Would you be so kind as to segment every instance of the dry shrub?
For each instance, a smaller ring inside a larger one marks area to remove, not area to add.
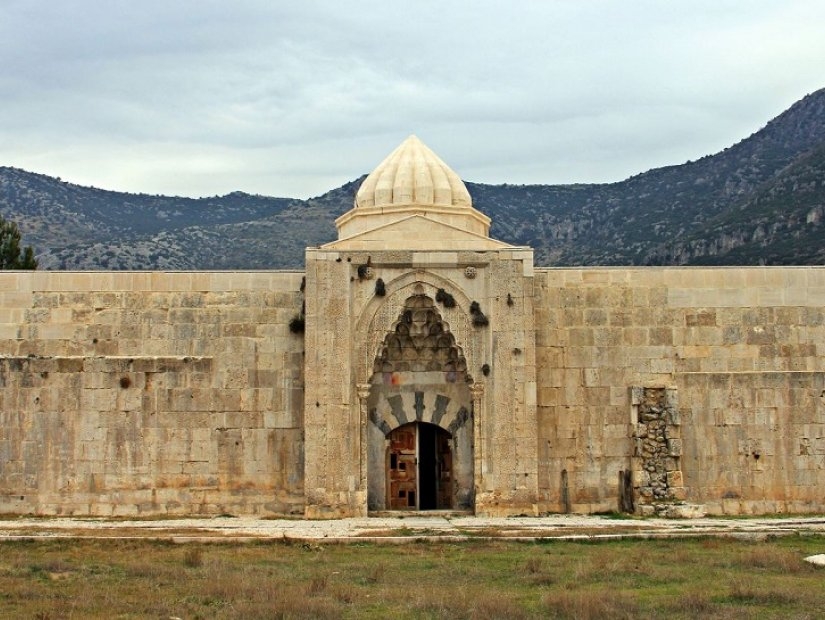
[[[261,618],[288,618],[293,619],[316,618],[320,619],[333,618],[340,618],[342,614],[342,606],[349,603],[353,595],[344,589],[329,591],[327,576],[315,577],[308,582],[301,581],[262,580],[257,578],[254,571],[242,574],[217,569],[205,583],[201,591],[202,601],[214,610],[222,609],[231,611],[231,617],[241,617],[246,619]]]
[[[528,577],[527,581],[532,585],[537,586],[545,586],[553,584],[556,580],[551,575],[546,572],[546,567],[542,558],[532,557],[527,559],[522,570]]]
[[[420,597],[416,600],[411,602],[408,607],[425,617],[444,618],[449,617],[450,605],[444,598],[431,595],[430,596]]]
[[[537,574],[542,572],[543,568],[543,563],[541,558],[531,557],[525,562],[524,569],[528,574],[533,575]]]
[[[190,547],[185,551],[183,561],[184,565],[189,568],[200,568],[203,564],[203,553],[200,547]]]
[[[429,595],[420,597],[409,605],[414,614],[415,618],[420,616],[453,620],[463,618],[476,620],[486,620],[492,618],[505,618],[509,620],[518,620],[531,617],[517,602],[508,598],[491,594],[474,593],[474,596],[435,596]]]
[[[158,563],[153,563],[146,560],[140,560],[124,566],[124,571],[127,576],[131,578],[141,578],[150,580],[156,582],[167,581],[171,581],[179,577],[179,568]]]
[[[696,618],[708,617],[714,612],[718,611],[720,607],[710,599],[708,595],[702,592],[694,591],[683,593],[670,609],[678,615],[684,614],[689,617]]]
[[[380,581],[386,571],[386,565],[383,563],[379,563],[369,567],[362,579],[364,584],[374,584]]]
[[[342,603],[328,598],[314,599],[307,599],[298,589],[286,588],[281,590],[268,601],[239,601],[232,605],[232,617],[242,618],[246,620],[259,619],[311,619],[315,620],[340,619],[343,614]]]
[[[524,618],[528,618],[529,614],[515,601],[504,597],[493,595],[480,595],[475,598],[473,606],[469,610],[465,617],[481,620],[492,618],[505,618],[508,620],[518,620]]]
[[[572,578],[570,582],[570,587],[577,587],[589,579],[593,573],[593,567],[591,562],[579,558],[573,568],[572,573]]]
[[[317,596],[323,593],[327,589],[328,581],[328,577],[325,575],[317,575],[312,577],[306,588],[306,592],[308,596]]]
[[[271,588],[268,582],[262,587],[253,580],[248,579],[245,574],[225,570],[220,566],[210,571],[199,592],[202,598],[213,604],[231,603],[237,600],[257,600]]]
[[[442,589],[436,590],[417,589],[413,594],[415,598],[408,603],[408,608],[414,612],[413,617],[425,617],[451,619],[469,617],[471,600],[472,596],[464,589],[457,588],[453,591],[445,593]]]
[[[605,618],[621,619],[626,618],[635,620],[640,613],[640,609],[636,600],[629,596],[618,592],[595,591],[552,592],[544,596],[543,603],[547,616],[553,618],[569,618],[577,620],[599,620]]]
[[[537,573],[539,574],[532,575],[529,580],[529,584],[536,586],[548,586],[556,583],[556,579],[552,575],[545,573]]]
[[[797,599],[794,595],[776,590],[762,589],[755,587],[750,583],[738,581],[731,584],[729,593],[727,597],[729,601],[739,604],[765,605],[763,606],[782,605],[794,603]]]
[[[795,573],[811,569],[809,565],[806,563],[792,551],[775,547],[756,546],[747,553],[743,555],[741,562],[744,568],[750,568],[754,567],[764,569],[776,571],[782,573]]]
[[[632,569],[625,558],[604,558],[587,557],[576,560],[568,582],[565,587],[572,590],[580,588],[588,584],[604,584],[624,578]]]
[[[60,559],[52,559],[39,565],[40,569],[49,573],[67,573],[77,570],[74,566]]]
[[[333,594],[335,599],[341,603],[350,604],[357,600],[357,592],[350,584],[339,584],[333,588]]]

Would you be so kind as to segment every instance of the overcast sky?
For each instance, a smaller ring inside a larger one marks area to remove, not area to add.
[[[303,198],[318,195],[371,170],[409,134],[416,134],[466,180],[490,183],[560,183],[618,181],[641,171],[714,153],[750,135],[803,96],[825,86],[825,1],[821,0],[564,0],[377,0],[162,0],[0,0],[0,163],[107,189],[193,196],[222,194],[234,191]]]

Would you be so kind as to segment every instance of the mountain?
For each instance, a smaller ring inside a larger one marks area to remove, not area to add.
[[[490,235],[512,243],[534,247],[537,265],[764,264],[825,264],[825,92],[824,88],[803,98],[756,133],[719,153],[692,162],[650,170],[618,183],[561,185],[489,185],[467,182],[475,206],[494,220]],[[17,222],[27,243],[35,246],[42,269],[217,269],[302,268],[305,248],[335,239],[334,219],[349,209],[363,176],[314,199],[304,200],[266,197],[236,192],[223,196],[197,199],[114,192],[65,183],[58,179],[9,167],[0,167],[0,215]]]
[[[825,142],[800,157],[789,166],[714,218],[710,219],[704,229],[665,244],[659,250],[657,262],[668,264],[825,264]]]
[[[493,187],[469,184],[476,206],[493,218],[493,236],[530,244],[536,249],[536,264],[571,265],[596,265],[688,264],[709,262],[702,257],[716,257],[712,262],[732,264],[757,264],[767,257],[729,252],[743,244],[788,246],[778,251],[772,262],[787,264],[807,262],[810,251],[795,246],[793,238],[819,232],[825,244],[821,220],[799,222],[794,206],[800,185],[796,177],[807,176],[804,202],[812,207],[825,204],[825,175],[817,155],[825,144],[825,88],[804,98],[752,136],[721,152],[693,162],[651,170],[618,183],[595,185]],[[773,234],[764,238],[752,225],[752,215],[770,194],[773,198],[771,212]]]

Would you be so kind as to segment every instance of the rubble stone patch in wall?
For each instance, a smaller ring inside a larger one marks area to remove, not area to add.
[[[686,499],[680,463],[682,448],[676,389],[660,387],[655,388],[633,387],[631,391],[631,403],[633,410],[634,467],[638,494],[638,503],[643,506]]]

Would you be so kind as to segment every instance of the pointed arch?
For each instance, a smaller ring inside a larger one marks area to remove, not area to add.
[[[368,506],[369,510],[383,510],[386,505],[387,475],[386,446],[391,432],[407,423],[432,424],[447,432],[452,458],[453,508],[473,508],[475,495],[474,460],[475,413],[471,389],[474,384],[474,371],[480,374],[485,352],[491,349],[491,330],[478,330],[473,327],[470,312],[471,300],[459,285],[448,278],[420,268],[384,282],[385,296],[373,296],[364,305],[355,322],[356,341],[353,350],[352,368],[356,376],[370,388],[363,404],[367,470]],[[444,293],[449,293],[450,303],[444,303]]]
[[[461,347],[457,345],[455,338],[432,299],[422,293],[408,297],[398,318],[386,335],[373,364],[373,374],[416,371],[447,372],[446,381],[451,383],[457,380],[465,380],[467,368],[466,360]]]
[[[479,332],[473,329],[469,310],[471,301],[458,285],[448,279],[424,270],[404,274],[385,283],[386,295],[382,297],[374,297],[367,303],[357,319],[355,330],[360,336],[353,352],[355,373],[366,381],[372,376],[376,357],[381,353],[386,335],[394,330],[408,298],[420,295],[435,299],[439,289],[444,289],[454,297],[456,306],[449,308],[437,308],[443,324],[448,328],[465,359],[468,383],[473,383],[475,374],[484,362],[482,358],[486,343],[481,338],[489,338],[489,331]]]

